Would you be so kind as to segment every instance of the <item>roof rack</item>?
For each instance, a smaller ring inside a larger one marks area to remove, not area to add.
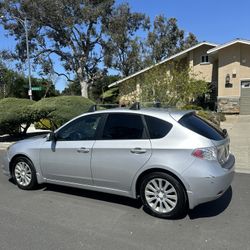
[[[130,108],[130,110],[140,110],[140,102],[135,102]]]
[[[119,107],[119,104],[96,104],[92,105],[89,109],[88,112],[94,112],[98,110],[98,107],[110,108]]]
[[[133,110],[140,110],[141,108],[141,104],[153,104],[153,107],[160,108],[161,106],[161,102],[159,101],[155,101],[153,102],[142,102],[144,103],[136,102],[132,104],[132,106],[128,109]],[[120,106],[119,104],[96,104],[92,105],[89,109],[88,112],[94,112],[98,110],[98,107],[109,108],[121,107]]]
[[[141,104],[140,102],[135,102],[130,108],[130,110],[140,110],[141,108]],[[149,104],[153,104],[153,107],[160,108],[161,106],[161,102],[159,101],[155,101],[153,102],[149,102],[141,103],[143,104],[147,104],[145,105]]]

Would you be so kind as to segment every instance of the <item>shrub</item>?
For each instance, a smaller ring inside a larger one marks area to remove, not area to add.
[[[210,122],[211,122],[217,126],[220,126],[220,122],[225,121],[226,119],[224,114],[220,113],[213,112],[209,111],[199,110],[201,111],[197,111],[197,115],[201,117]]]
[[[90,100],[86,98],[78,96],[62,96],[58,97],[44,98],[33,105],[33,111],[36,115],[37,118],[40,114],[38,121],[41,119],[48,119],[51,124],[50,128],[53,129],[57,128],[74,117],[86,112],[87,112],[91,105],[95,104]]]
[[[41,119],[40,121],[36,122],[35,121],[35,125],[34,123],[36,129],[52,130],[53,128],[53,124],[51,124],[51,121],[47,119]]]
[[[31,123],[34,122],[32,112],[32,106],[34,102],[28,99],[9,98],[5,98],[0,100],[0,134],[9,134],[26,133],[27,130]]]
[[[47,125],[43,128],[49,129],[53,129],[60,126],[74,117],[83,113],[87,111],[94,103],[90,100],[82,97],[74,96],[62,96],[60,97],[56,97],[46,98],[41,100],[37,102],[32,101],[28,99],[8,98],[2,99],[0,101],[0,134],[12,134],[10,135],[21,133],[25,134],[31,123],[35,123],[41,121]],[[48,128],[46,127],[49,124]]]
[[[186,104],[186,105],[182,107],[182,109],[187,110],[202,110],[204,109],[200,106],[193,104]]]

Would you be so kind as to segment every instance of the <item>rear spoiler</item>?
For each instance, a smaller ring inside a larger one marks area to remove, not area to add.
[[[169,112],[170,116],[175,120],[178,122],[181,118],[187,115],[195,114],[195,111],[193,110],[180,110],[176,111],[176,110],[172,112],[170,110]]]

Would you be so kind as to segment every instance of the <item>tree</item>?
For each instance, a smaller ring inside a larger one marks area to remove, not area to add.
[[[64,90],[62,91],[62,95],[73,96],[80,96],[81,94],[81,87],[78,81],[76,80],[77,81],[68,82],[68,83]]]
[[[185,32],[178,27],[177,23],[177,19],[173,18],[168,19],[162,15],[158,15],[160,16],[156,16],[153,25],[153,30],[148,33],[146,44],[146,47],[148,51],[147,64],[157,63],[165,58],[169,57],[175,54],[180,51],[192,46],[198,42],[194,34],[190,33],[186,39],[184,37]]]
[[[119,80],[120,77],[117,75],[106,75],[99,79],[94,82],[90,89],[90,97],[93,101],[97,102],[106,103],[106,102],[113,103],[111,102],[116,103],[117,101],[118,94],[118,90],[117,88],[113,88],[109,89],[108,86],[112,83],[118,80]]]
[[[209,86],[204,80],[200,80],[195,73],[194,74],[192,69],[180,61],[181,62],[165,63],[161,64],[156,67],[153,67],[143,73],[129,79],[124,83],[120,85],[119,93],[121,98],[120,101],[123,104],[128,104],[133,101],[148,102],[152,102],[159,101],[164,104],[168,106],[181,106],[192,103],[199,97],[205,95],[209,90]]]
[[[102,51],[103,47],[103,28],[110,16],[114,2],[114,0],[42,0],[3,0],[1,3],[1,13],[4,17],[2,20],[5,28],[11,35],[15,36],[17,41],[16,50],[12,57],[21,59],[22,63],[26,58],[25,38],[22,25],[15,17],[21,19],[28,18],[30,47],[35,63],[42,65],[43,72],[47,73],[52,72],[60,76],[64,76],[71,81],[70,76],[62,72],[56,72],[53,66],[53,58],[59,59],[67,72],[73,72],[77,78],[81,86],[81,95],[87,97],[88,95],[88,87],[102,74],[97,65],[102,61],[103,55]]]
[[[136,35],[139,30],[145,30],[149,28],[149,18],[144,14],[135,12],[134,14],[131,10],[128,4],[122,4],[115,8],[112,12],[112,16],[110,22],[107,23],[105,31],[108,36],[108,42],[106,46],[105,62],[106,66],[110,67],[119,71],[122,76],[127,76],[141,69],[142,65],[142,45],[140,41],[141,39]]]
[[[21,98],[28,98],[28,91],[29,87],[28,80],[25,76],[12,70],[7,68],[4,64],[0,64],[0,98],[10,97]],[[32,78],[32,86],[38,88],[38,91],[34,90],[33,93],[33,100],[39,100],[44,97],[56,96],[60,93],[56,90],[54,85],[51,80],[45,79]]]
[[[196,37],[193,33],[189,32],[188,36],[180,42],[180,47],[179,51],[181,51],[189,48],[195,46],[198,42],[197,38]]]
[[[182,106],[191,103],[199,97],[203,95],[209,91],[209,87],[205,80],[197,80],[197,75],[193,73],[193,72],[189,67],[184,65],[180,62],[176,62],[171,64],[163,64],[153,68],[144,76],[148,79],[141,87],[141,100],[145,102],[159,101],[168,105],[169,106]]]

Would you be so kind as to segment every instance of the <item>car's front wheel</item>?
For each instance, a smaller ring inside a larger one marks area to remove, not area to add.
[[[145,208],[148,212],[154,216],[162,218],[176,218],[180,216],[186,212],[186,205],[187,201],[185,191],[180,182],[170,175],[166,173],[160,172],[156,172],[148,175],[144,178],[141,185],[140,194],[143,204]]]
[[[19,157],[15,159],[13,163],[13,173],[12,171],[13,178],[15,182],[18,186],[21,189],[28,190],[32,189],[37,185],[36,172],[34,167],[32,163],[28,158],[24,157]]]

